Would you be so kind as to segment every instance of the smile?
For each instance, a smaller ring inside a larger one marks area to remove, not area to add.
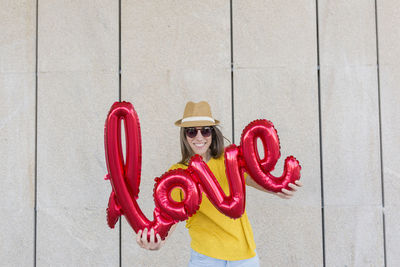
[[[193,144],[197,147],[202,147],[207,143],[200,143],[202,144],[195,143]]]

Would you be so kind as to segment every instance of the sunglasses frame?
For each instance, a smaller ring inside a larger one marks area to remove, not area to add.
[[[188,138],[195,138],[197,135],[199,130],[202,136],[206,138],[211,136],[214,129],[212,126],[202,126],[201,129],[197,129],[201,127],[185,127],[184,130],[185,136],[190,137]],[[188,134],[188,130],[190,130],[191,129],[195,129],[196,131],[195,135],[192,137],[191,134]],[[207,128],[209,128],[210,129],[209,134],[202,132]]]

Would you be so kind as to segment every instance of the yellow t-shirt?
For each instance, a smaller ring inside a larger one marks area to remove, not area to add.
[[[189,231],[191,238],[191,245],[192,249],[204,255],[215,258],[225,260],[241,260],[250,258],[256,255],[255,250],[256,246],[254,241],[252,229],[245,211],[240,219],[231,219],[216,209],[203,192],[202,201],[199,210],[191,217],[187,220],[186,225]],[[211,158],[207,164],[210,169],[213,173],[220,184],[225,194],[229,196],[229,186],[225,172],[224,155],[217,159]],[[179,189],[173,189],[171,196],[176,201],[182,201],[182,195]],[[175,164],[169,170],[181,168],[186,170],[188,166],[181,164]]]

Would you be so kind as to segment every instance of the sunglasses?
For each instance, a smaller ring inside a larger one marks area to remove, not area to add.
[[[207,137],[211,136],[213,128],[209,126],[204,126],[206,127],[201,127],[201,129],[197,129],[196,127],[188,127],[184,129],[186,136],[188,136],[189,138],[193,138],[197,136],[198,131],[200,131],[200,132],[203,137]]]

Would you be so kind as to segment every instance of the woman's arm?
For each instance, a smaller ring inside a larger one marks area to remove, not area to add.
[[[170,229],[167,236],[166,236],[164,240],[161,240],[161,238],[159,234],[155,235],[154,230],[155,229],[151,228],[150,233],[150,243],[147,239],[147,236],[148,230],[146,227],[143,231],[141,230],[137,233],[136,240],[139,246],[145,249],[150,250],[159,250],[170,236],[177,226],[177,224],[174,224]],[[156,236],[157,240],[154,240]]]
[[[285,199],[289,199],[292,197],[299,187],[303,186],[303,184],[298,180],[295,181],[295,184],[291,183],[289,183],[289,188],[290,186],[291,190],[284,189],[283,188],[281,192],[276,193],[269,191],[265,189],[254,181],[252,177],[247,174],[246,181],[246,185],[250,186],[259,190],[265,192],[279,196],[281,198]]]

